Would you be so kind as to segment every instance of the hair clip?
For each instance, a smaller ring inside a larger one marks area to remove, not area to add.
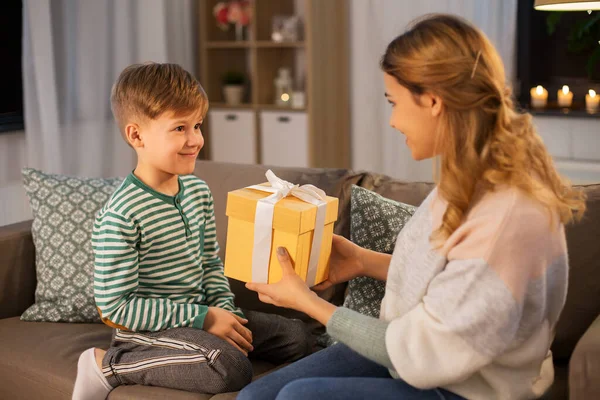
[[[475,62],[471,75],[471,79],[473,78],[481,55],[481,50],[479,50],[477,54]]]

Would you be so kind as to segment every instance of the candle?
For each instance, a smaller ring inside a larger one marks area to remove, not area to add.
[[[548,95],[548,91],[540,85],[536,86],[538,87],[530,89],[531,101],[531,106],[534,108],[542,108],[546,107]]]
[[[591,113],[594,113],[598,111],[600,102],[600,96],[596,94],[595,90],[590,89],[588,94],[586,94],[586,110]]]
[[[572,104],[573,96],[573,92],[570,92],[568,85],[564,85],[561,91],[560,89],[557,93],[558,103],[559,107],[570,107]]]

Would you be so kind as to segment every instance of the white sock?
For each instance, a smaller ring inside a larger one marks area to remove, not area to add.
[[[78,365],[77,376],[73,392],[72,400],[105,400],[108,395],[113,388],[108,382],[106,378],[98,367],[95,356],[95,348],[90,348],[83,352],[79,358]]]

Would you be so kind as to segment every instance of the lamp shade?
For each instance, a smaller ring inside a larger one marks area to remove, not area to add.
[[[534,9],[542,11],[577,11],[600,10],[600,1],[569,0],[535,0]]]

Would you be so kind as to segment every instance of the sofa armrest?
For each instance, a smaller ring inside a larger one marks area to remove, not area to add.
[[[35,251],[32,239],[31,230],[32,221],[28,221],[11,225],[0,227],[0,319],[19,316],[34,302],[36,284],[35,257]]]
[[[600,366],[600,315],[599,315],[578,342],[571,357],[569,364],[569,399],[573,400],[596,399],[600,399]]]

